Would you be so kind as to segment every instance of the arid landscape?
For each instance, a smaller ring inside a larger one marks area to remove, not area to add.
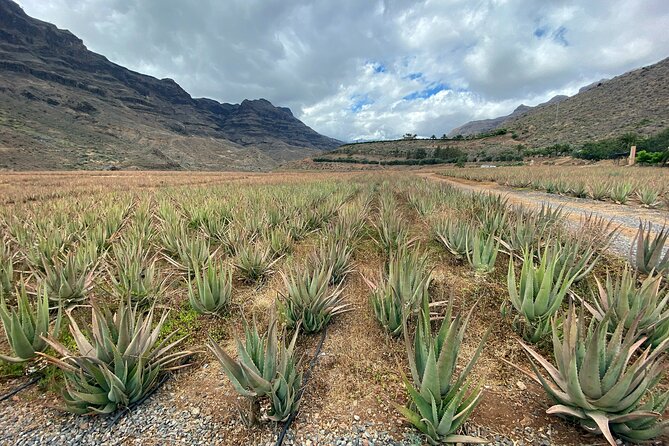
[[[669,45],[666,36],[669,10],[663,2],[428,2],[200,2],[0,0],[0,439],[0,445],[401,446],[487,444],[503,446],[669,445]]]
[[[543,413],[550,403],[541,387],[518,369],[531,373],[531,365],[520,344],[521,337],[515,312],[499,313],[509,298],[506,279],[509,262],[518,262],[517,253],[510,257],[500,243],[494,246],[500,252],[486,268],[451,253],[440,238],[445,222],[463,221],[476,227],[494,226],[500,242],[513,246],[517,225],[500,226],[495,220],[547,218],[545,229],[532,228],[528,241],[587,240],[587,275],[572,287],[565,301],[594,296],[595,278],[605,280],[607,272],[620,270],[626,261],[603,246],[612,228],[589,222],[587,237],[582,231],[587,213],[554,206],[550,212],[540,208],[541,200],[521,201],[511,194],[506,202],[491,198],[488,188],[463,186],[431,171],[408,176],[400,171],[383,173],[185,174],[159,173],[67,174],[5,174],[2,178],[4,251],[15,268],[13,279],[25,284],[28,293],[40,293],[43,275],[40,250],[54,249],[65,260],[85,259],[67,280],[77,283],[85,277],[81,298],[74,299],[68,316],[80,322],[90,317],[89,303],[104,305],[122,297],[120,257],[130,243],[141,243],[145,268],[155,269],[152,286],[160,286],[160,293],[150,296],[156,312],[169,311],[160,335],[173,331],[185,339],[179,348],[190,352],[184,368],[170,376],[148,400],[117,417],[74,417],[60,411],[63,376],[56,364],[37,358],[25,371],[10,364],[3,365],[1,392],[10,391],[38,374],[39,381],[3,402],[3,443],[39,441],[75,444],[102,441],[118,444],[215,441],[225,444],[265,444],[275,440],[283,425],[266,419],[250,429],[242,425],[237,406],[245,408],[207,344],[213,340],[233,354],[235,337],[243,332],[242,320],[254,320],[264,328],[277,303],[287,298],[284,276],[310,270],[304,260],[319,257],[324,241],[349,236],[346,253],[339,253],[344,279],[336,288],[347,311],[332,317],[325,334],[300,332],[294,353],[310,374],[287,444],[397,444],[422,444],[417,432],[392,405],[407,402],[401,376],[410,374],[403,336],[393,336],[376,317],[369,282],[383,287],[386,265],[397,257],[403,242],[415,248],[407,261],[422,264],[431,279],[424,292],[434,302],[452,299],[454,311],[464,314],[474,308],[458,355],[460,364],[471,358],[486,330],[492,329],[469,379],[483,387],[480,403],[463,428],[463,432],[501,444],[602,444],[601,437],[588,435],[573,423]],[[222,310],[200,316],[189,303],[189,263],[194,270],[211,261],[232,273],[231,291]],[[247,249],[273,253],[256,267],[266,270],[249,280]],[[604,221],[617,216],[594,202],[588,210]],[[76,348],[65,329],[54,335],[71,348]],[[614,205],[632,214],[639,210],[636,204]],[[178,240],[190,248],[172,251],[169,244]],[[616,236],[625,240],[634,229],[626,227]],[[550,346],[539,342],[537,350],[550,356]],[[182,239],[165,238],[165,231],[177,231]],[[433,311],[436,320],[446,311],[442,304]],[[666,216],[666,211],[655,211],[654,222]],[[484,214],[472,213],[472,206],[483,206]],[[49,243],[59,233],[60,246]],[[312,365],[322,335],[325,339]],[[268,416],[262,399],[262,417]],[[2,342],[2,354],[10,348]]]

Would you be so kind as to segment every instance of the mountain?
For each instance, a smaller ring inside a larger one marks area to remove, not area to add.
[[[560,143],[581,144],[585,142],[617,136],[630,132],[646,136],[657,133],[669,127],[669,57],[660,62],[628,72],[608,80],[604,79],[581,88],[578,93],[571,97],[555,99],[524,111],[488,121],[494,121],[494,127],[488,127],[486,131],[502,128],[506,128],[515,134],[519,143],[534,147],[540,147]],[[469,129],[477,121],[463,125],[460,129]],[[458,134],[455,129],[451,134]]]
[[[338,147],[340,142],[319,134],[294,117],[290,109],[274,106],[265,99],[245,100],[240,104],[227,104],[204,98],[193,98],[172,79],[159,79],[128,70],[87,49],[81,40],[68,31],[30,17],[15,3],[9,0],[0,0],[0,169],[98,169],[102,168],[248,170],[270,169],[287,160],[299,159]]]
[[[488,132],[502,126],[502,124],[511,118],[523,115],[537,108],[557,103],[562,101],[568,98],[568,96],[562,95],[557,95],[546,102],[533,107],[522,104],[517,107],[511,114],[495,118],[471,121],[463,125],[452,130],[448,135],[450,137],[454,137],[458,135],[466,136],[475,135]]]

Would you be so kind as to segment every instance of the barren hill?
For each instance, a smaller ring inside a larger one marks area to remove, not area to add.
[[[454,137],[458,135],[467,136],[488,132],[501,126],[508,120],[513,117],[521,116],[535,109],[560,102],[568,98],[568,96],[562,95],[558,95],[546,102],[533,107],[522,104],[517,107],[511,114],[495,118],[481,120],[471,121],[463,125],[452,130],[448,135],[450,137]]]
[[[634,132],[646,136],[659,132],[669,126],[669,57],[655,64],[634,70],[608,80],[604,79],[584,87],[573,97],[557,96],[547,102],[534,107],[520,106],[510,115],[492,119],[470,122],[451,131],[450,136],[461,134],[465,136],[501,128],[505,128],[517,134],[519,142],[534,147],[540,147],[560,143],[581,144],[588,141],[617,136],[629,132]]]
[[[172,79],[160,79],[134,72],[111,62],[101,55],[89,51],[78,37],[51,24],[27,16],[19,6],[10,0],[0,0],[0,168],[17,169],[96,169],[108,167],[154,169],[239,169],[248,170],[269,169],[286,160],[299,159],[338,147],[339,142],[319,134],[294,117],[290,109],[274,106],[264,99],[244,101],[240,104],[227,104],[208,99],[194,99]]]

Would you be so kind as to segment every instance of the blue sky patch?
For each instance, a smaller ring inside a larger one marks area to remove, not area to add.
[[[565,35],[567,31],[567,30],[564,26],[560,26],[553,34],[552,36],[553,40],[563,46],[569,46],[569,42],[566,39]]]
[[[547,31],[546,27],[540,27],[536,29],[535,29],[533,34],[536,38],[540,39],[546,35]]]
[[[404,100],[408,100],[410,101],[418,99],[426,99],[433,96],[442,91],[451,89],[448,85],[440,82],[434,83],[422,90],[413,92],[403,97]]]
[[[419,72],[414,72],[416,73],[410,73],[407,77],[408,79],[413,80],[417,80],[422,78],[423,77],[423,73]]]
[[[361,111],[364,106],[373,104],[375,102],[367,95],[356,95],[351,97],[351,99],[353,102],[350,108],[351,111],[355,113]]]
[[[382,64],[378,63],[380,64],[375,64],[374,68],[374,72],[377,73],[382,73],[386,72],[386,68],[384,64]]]

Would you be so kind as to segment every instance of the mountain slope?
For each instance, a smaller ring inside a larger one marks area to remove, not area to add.
[[[511,114],[495,118],[471,121],[463,125],[452,130],[448,135],[450,137],[454,137],[458,135],[466,136],[475,135],[488,132],[499,127],[510,118],[523,115],[537,108],[556,103],[568,98],[568,96],[558,95],[546,102],[533,107],[527,106],[523,104],[519,105]]]
[[[560,100],[558,104],[549,102],[519,113],[514,112],[509,116],[493,119],[494,126],[486,129],[505,128],[517,134],[519,142],[534,147],[539,147],[559,143],[581,144],[588,141],[617,136],[629,132],[650,135],[669,127],[669,57],[655,64],[634,70],[608,80],[603,80],[581,88],[576,95]],[[472,128],[473,122],[459,128]],[[451,134],[458,134],[455,129]]]
[[[9,0],[0,0],[0,168],[21,169],[62,169],[115,167],[153,169],[269,169],[286,160],[298,159],[337,147],[339,142],[319,134],[294,117],[289,109],[274,106],[264,99],[233,104],[220,103],[210,99],[194,99],[171,79],[158,79],[128,70],[87,49],[81,40],[68,31],[58,29],[53,25],[27,16],[18,5]]]

